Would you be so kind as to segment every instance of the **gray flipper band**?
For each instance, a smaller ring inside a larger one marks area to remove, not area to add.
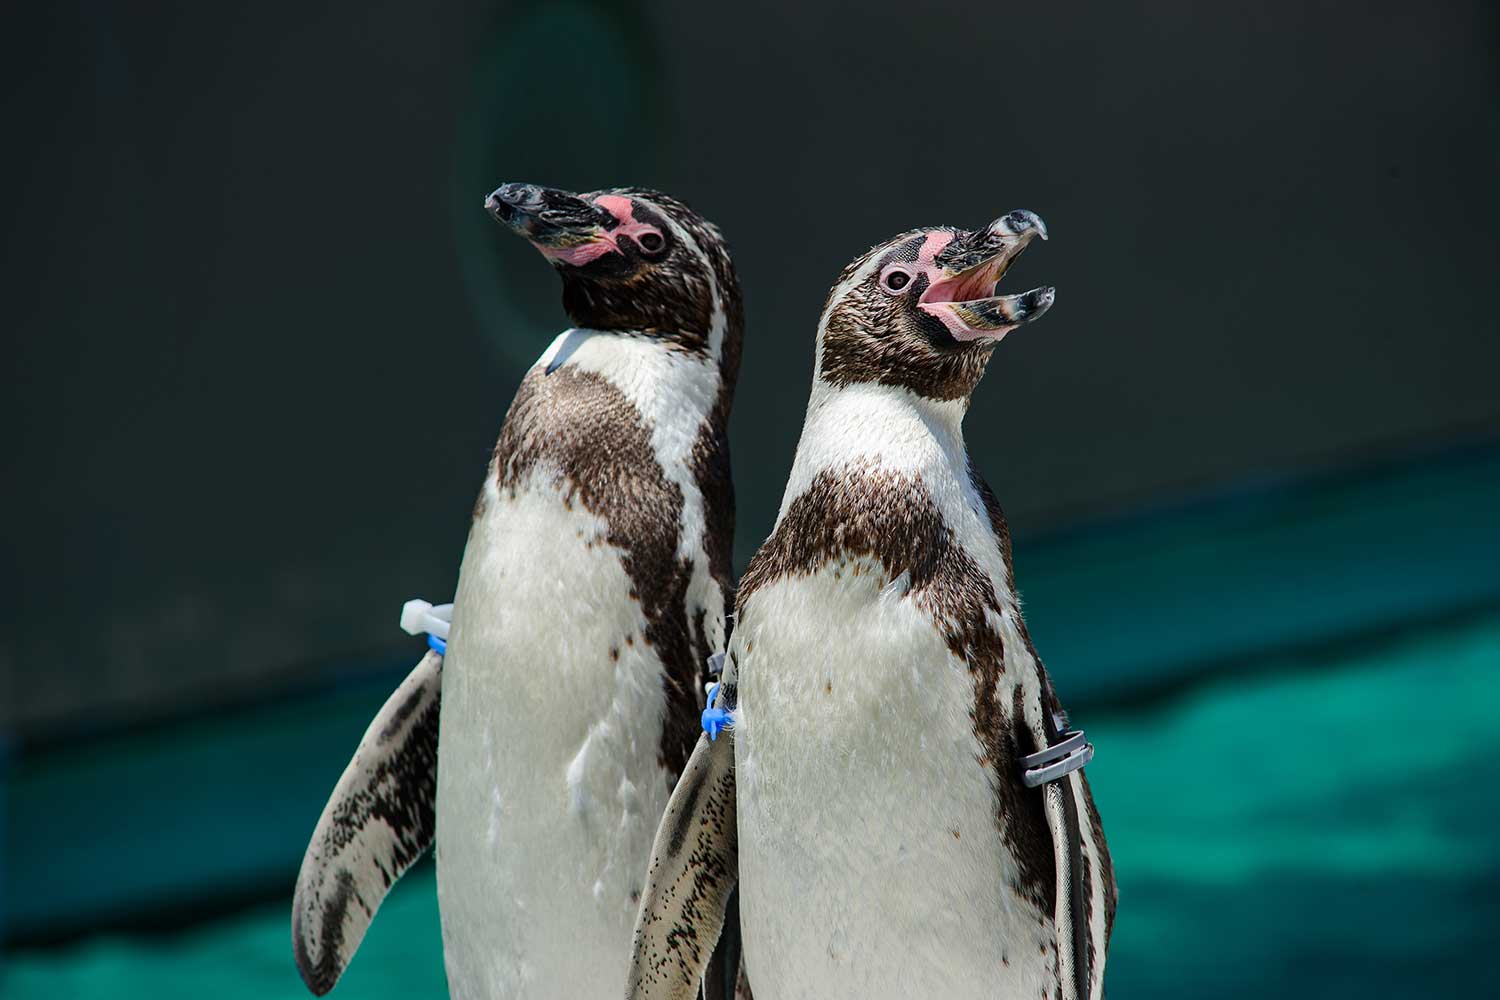
[[[1084,859],[1081,818],[1074,798],[1075,782],[1066,780],[1067,775],[1080,770],[1092,760],[1094,750],[1082,730],[1068,730],[1066,716],[1055,712],[1049,731],[1057,734],[1058,741],[1020,759],[1023,784],[1029,788],[1042,788],[1051,820],[1058,877],[1059,909],[1056,918],[1059,926],[1066,922],[1069,932],[1064,938],[1061,925],[1058,944],[1060,968],[1067,970],[1066,987],[1059,991],[1063,1000],[1089,1000],[1093,961],[1089,953],[1089,928],[1085,910],[1082,878]]]
[[[1087,741],[1083,730],[1065,732],[1062,740],[1038,752],[1021,758],[1023,784],[1029,788],[1035,788],[1058,779],[1085,766],[1092,760],[1094,749]]]

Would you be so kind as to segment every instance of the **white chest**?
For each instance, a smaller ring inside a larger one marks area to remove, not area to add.
[[[437,802],[438,878],[450,987],[455,997],[612,996],[628,960],[631,928],[652,836],[670,791],[669,777],[657,763],[664,708],[660,663],[640,638],[645,623],[618,552],[604,541],[604,525],[577,505],[570,510],[545,490],[531,490],[511,501],[493,497],[471,535],[462,570],[444,673]]]
[[[438,882],[450,992],[457,998],[604,997],[617,995],[628,965],[632,928],[655,831],[670,794],[672,776],[659,762],[667,706],[661,659],[644,638],[648,622],[623,550],[611,542],[611,526],[572,495],[560,469],[544,454],[516,481],[497,489],[496,468],[490,470],[464,555],[444,669],[437,795]],[[663,475],[684,492],[680,522],[667,528],[682,541],[678,554],[699,568],[703,544],[703,506],[688,466],[693,435],[711,403],[712,374],[695,359],[674,359],[658,344],[574,331],[559,338],[538,363],[557,361],[603,376],[631,402]],[[722,618],[722,601],[709,615]]]
[[[883,584],[877,566],[826,570],[766,587],[752,597],[733,645],[740,671],[736,739],[742,908],[748,965],[758,997],[978,997],[1039,995],[1052,979],[1040,915],[1008,890],[1016,875],[997,833],[995,796],[973,730],[974,687],[966,667],[951,655],[928,619]]]
[[[958,426],[963,412],[957,404],[917,403],[904,391],[873,385],[834,390],[816,385],[778,524],[805,525],[774,541],[794,571],[748,592],[731,646],[740,686],[735,735],[742,912],[749,972],[760,1000],[812,997],[1050,997],[1056,959],[1051,917],[1018,891],[1020,866],[1002,838],[995,774],[975,733],[976,677],[914,592],[908,572],[888,571],[876,555],[802,566],[802,550],[814,537],[835,537],[842,523],[869,548],[902,551],[901,541],[881,538],[868,525],[885,523],[871,507],[903,500],[858,491],[892,479],[913,485],[908,502],[921,505],[931,544],[965,569],[985,600],[959,606],[982,615],[1005,649],[998,688],[1023,687],[1027,707],[1037,703],[1037,670],[1016,625],[1019,619],[1006,567],[970,473]],[[832,512],[808,519],[806,495]],[[827,482],[848,484],[846,496],[829,494]],[[1008,714],[1009,696],[994,701]]]

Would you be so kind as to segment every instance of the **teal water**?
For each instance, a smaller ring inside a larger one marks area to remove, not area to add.
[[[1121,896],[1107,979],[1111,998],[1318,996],[1372,998],[1471,993],[1483,979],[1488,948],[1500,939],[1500,794],[1493,779],[1500,742],[1500,616],[1490,616],[1316,655],[1278,658],[1149,706],[1095,710],[1074,720],[1086,727],[1099,752],[1090,771],[1118,872]],[[110,935],[55,949],[12,952],[0,974],[2,1000],[45,998],[297,998],[307,996],[291,964],[286,904],[279,902],[169,936]],[[335,996],[353,999],[444,995],[440,937],[430,865],[421,867],[394,890]]]

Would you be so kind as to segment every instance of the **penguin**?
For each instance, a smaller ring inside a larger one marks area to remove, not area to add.
[[[457,1000],[616,996],[627,969],[634,923],[654,832],[697,736],[707,659],[726,650],[734,511],[727,432],[743,337],[743,305],[736,272],[721,232],[672,196],[625,187],[582,195],[526,184],[504,184],[484,201],[495,220],[532,242],[562,278],[564,308],[572,321],[526,373],[509,408],[472,515],[444,651],[429,652],[374,719],[318,822],[299,874],[291,918],[295,961],[308,988],[320,996],[335,986],[389,888],[434,842],[445,963],[450,993]]]
[[[1069,732],[1056,691],[1028,635],[1017,596],[1008,527],[995,495],[969,460],[962,420],[998,341],[1049,310],[1054,288],[1002,296],[995,287],[1018,253],[1047,230],[1036,214],[1016,210],[975,231],[936,227],[907,232],[872,249],[847,267],[830,292],[817,331],[815,376],[802,433],[774,529],[740,578],[733,637],[713,711],[731,720],[723,736],[702,735],[659,829],[636,935],[627,995],[636,998],[685,998],[720,931],[723,905],[737,884],[744,964],[760,1000],[913,997],[1099,1000],[1116,902],[1115,878],[1100,819],[1081,767],[1094,752],[1081,733]]]

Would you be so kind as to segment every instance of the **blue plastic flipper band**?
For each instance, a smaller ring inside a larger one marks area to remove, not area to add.
[[[446,641],[442,638],[434,634],[427,633],[427,642],[430,648],[441,655],[446,655]]]
[[[732,726],[732,713],[726,710],[715,707],[714,703],[720,685],[716,682],[710,689],[707,696],[707,708],[702,712],[701,719],[702,728],[711,740],[716,740],[718,734],[725,728]]]

